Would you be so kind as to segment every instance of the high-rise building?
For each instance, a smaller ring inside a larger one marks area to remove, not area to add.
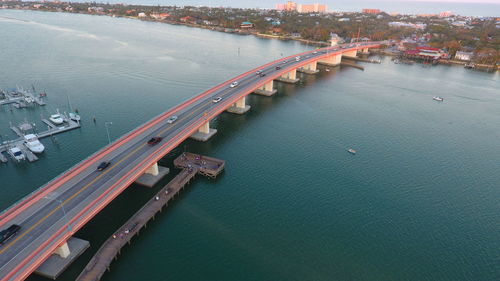
[[[362,9],[362,13],[373,14],[377,14],[381,13],[381,10],[377,9]]]
[[[328,6],[315,3],[317,4],[296,4],[298,3],[291,1],[286,2],[288,3],[282,4],[276,4],[276,10],[295,11],[299,12],[300,13],[312,13],[325,12],[327,11],[327,7]]]

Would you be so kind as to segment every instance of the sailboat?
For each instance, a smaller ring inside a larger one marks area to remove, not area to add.
[[[78,113],[76,109],[73,113],[73,111],[70,100],[69,95],[68,96],[68,103],[70,112],[68,114],[70,119],[76,122],[79,122],[81,119],[80,115]]]

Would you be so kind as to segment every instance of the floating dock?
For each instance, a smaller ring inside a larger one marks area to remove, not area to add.
[[[96,281],[100,279],[105,272],[110,269],[110,264],[120,253],[122,247],[131,242],[132,238],[139,233],[140,229],[146,226],[147,222],[155,217],[156,213],[160,212],[177,193],[182,189],[198,174],[214,178],[222,172],[225,165],[225,161],[213,158],[190,153],[184,153],[174,160],[174,165],[178,168],[182,168],[181,172],[165,186],[108,239],[104,243],[96,253],[76,280],[79,281]]]
[[[5,151],[12,147],[18,147],[25,155],[28,161],[32,162],[38,160],[37,156],[30,151],[24,144],[24,136],[25,134],[22,130],[15,126],[11,126],[11,130],[13,130],[19,137],[18,139],[7,141],[0,145],[0,154]],[[57,126],[52,123],[46,119],[41,120],[47,125],[48,129],[42,132],[36,133],[37,138],[39,139],[51,136],[71,130],[76,129],[81,127],[80,123],[72,120],[63,115],[63,118],[65,122],[63,126]],[[0,161],[5,163],[7,159],[4,155],[3,159],[0,155]]]

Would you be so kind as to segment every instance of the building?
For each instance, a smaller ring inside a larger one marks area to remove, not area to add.
[[[240,25],[240,28],[253,28],[254,26],[254,24],[250,22],[246,21],[244,23],[243,21]]]
[[[377,9],[362,9],[362,13],[371,14],[377,14],[381,13],[381,10]]]
[[[445,18],[449,17],[453,15],[451,11],[443,11],[445,12],[440,12],[438,16],[441,18]]]
[[[155,19],[159,20],[163,20],[169,17],[170,15],[167,13],[152,13],[150,16]]]
[[[448,53],[444,52],[441,50],[437,48],[425,47],[417,47],[414,49],[412,49],[405,51],[405,56],[417,59],[434,60],[436,60],[449,57]]]
[[[318,4],[319,3],[311,4],[296,4],[298,3],[291,1],[286,2],[288,3],[282,4],[276,4],[276,10],[285,11],[296,11],[300,13],[322,13],[327,12],[327,7],[326,5]]]
[[[455,55],[455,59],[463,61],[471,61],[473,54],[473,52],[457,51]]]
[[[316,3],[314,4],[298,4],[297,7],[297,12],[302,13],[323,13],[327,12],[327,6]]]
[[[141,18],[145,18],[146,16],[147,15],[143,12],[139,12],[141,13],[138,13],[138,17]]]

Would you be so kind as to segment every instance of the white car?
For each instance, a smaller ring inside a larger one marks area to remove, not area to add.
[[[172,124],[174,122],[178,119],[178,117],[174,115],[175,116],[171,116],[167,121],[168,124]]]
[[[317,54],[319,52],[315,51],[314,50],[313,54]]]
[[[212,100],[213,103],[217,103],[221,101],[222,99],[222,97],[217,97]]]
[[[231,83],[230,87],[233,88],[237,86],[238,86],[239,83],[237,81],[233,81],[235,82]]]

